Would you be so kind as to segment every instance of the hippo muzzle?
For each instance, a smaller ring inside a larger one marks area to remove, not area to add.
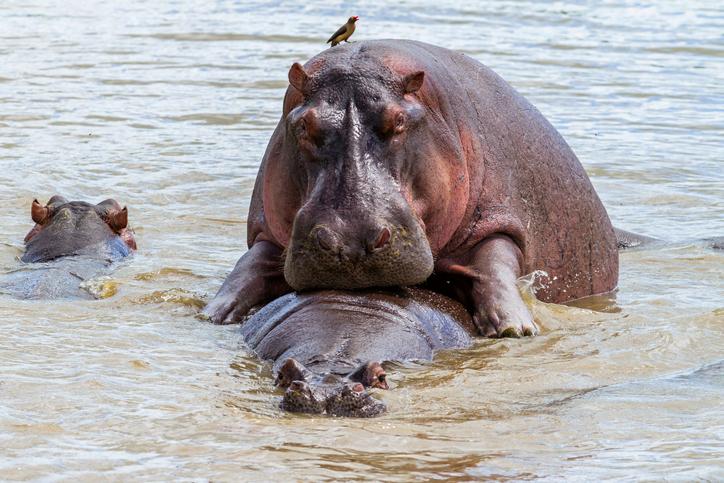
[[[391,214],[387,208],[378,214],[357,207],[365,216],[349,216],[346,220],[333,213],[329,213],[325,216],[314,215],[318,208],[313,205],[301,209],[295,221],[290,244],[285,261],[284,274],[289,285],[298,291],[302,290],[332,288],[341,289],[358,289],[372,287],[415,285],[424,282],[433,271],[433,259],[428,241],[421,226],[410,213],[400,209]]]

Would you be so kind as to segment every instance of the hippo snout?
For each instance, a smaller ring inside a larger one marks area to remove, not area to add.
[[[302,223],[296,223],[285,261],[284,273],[288,283],[297,291],[303,290],[333,288],[338,289],[358,289],[372,287],[415,285],[423,282],[432,274],[433,260],[427,239],[419,224],[412,222],[364,222],[359,219],[345,223],[310,223],[311,227],[305,228]]]
[[[318,226],[310,233],[310,237],[314,239],[321,251],[330,253],[356,262],[361,260],[366,256],[376,251],[382,250],[389,246],[390,239],[392,235],[390,229],[386,227],[382,227],[375,230],[358,240],[352,240],[346,241],[343,237],[336,233],[332,229],[325,226]]]

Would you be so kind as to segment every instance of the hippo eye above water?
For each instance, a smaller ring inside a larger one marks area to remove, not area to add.
[[[390,106],[383,110],[380,128],[381,133],[386,137],[397,135],[402,133],[408,128],[408,115],[404,109],[399,106]]]
[[[401,112],[398,112],[395,117],[394,122],[394,131],[397,135],[398,134],[404,131],[406,122],[405,114]]]
[[[308,133],[306,122],[303,118],[297,124],[295,127],[295,132],[298,138],[303,138],[307,137]]]

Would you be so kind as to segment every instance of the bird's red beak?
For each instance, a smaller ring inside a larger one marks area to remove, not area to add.
[[[359,20],[359,17],[357,16],[353,16],[353,17],[355,21]]]

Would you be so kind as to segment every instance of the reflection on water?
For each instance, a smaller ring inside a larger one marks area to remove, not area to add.
[[[479,7],[471,3],[416,0],[345,8],[329,2],[213,4],[206,2],[10,2],[2,2],[0,93],[0,271],[17,270],[33,197],[45,200],[55,193],[96,202],[111,196],[128,205],[140,251],[96,289],[116,292],[98,300],[36,302],[0,297],[0,478],[91,478],[100,472],[122,480],[331,478],[576,479],[663,477],[722,480],[724,312],[723,256],[694,240],[724,233],[724,173],[721,169],[724,99],[724,14],[715,2],[661,3],[489,2]],[[581,158],[617,226],[673,242],[668,245],[621,254],[621,285],[615,304],[608,298],[588,299],[567,307],[535,303],[533,309],[544,331],[537,339],[480,341],[473,349],[443,353],[433,364],[394,366],[390,372],[395,389],[382,395],[391,411],[371,422],[280,414],[268,367],[240,349],[237,329],[205,325],[194,317],[244,249],[246,213],[258,163],[279,116],[288,66],[321,50],[329,34],[350,14],[361,15],[354,40],[391,37],[416,38],[460,50],[491,66],[533,102],[563,134]]]

